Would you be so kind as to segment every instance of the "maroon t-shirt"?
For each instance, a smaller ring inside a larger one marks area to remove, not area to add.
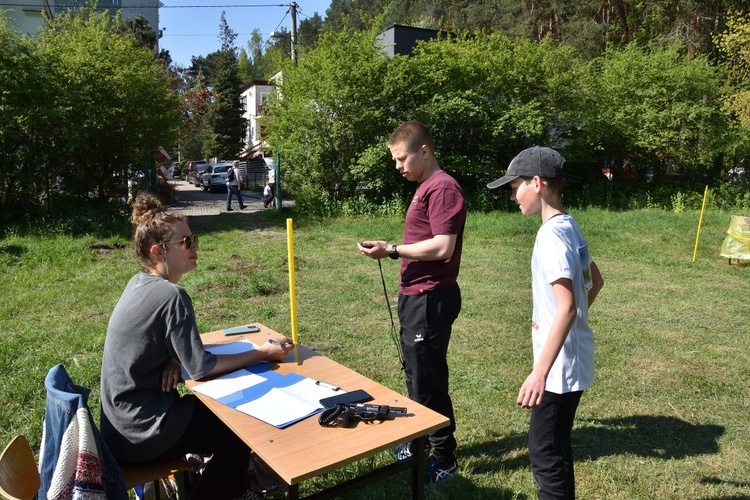
[[[444,171],[439,170],[419,185],[406,214],[403,240],[403,244],[414,243],[430,239],[437,235],[457,234],[457,238],[454,251],[449,259],[434,261],[418,261],[407,259],[401,259],[400,293],[404,295],[417,295],[455,283],[458,277],[462,248],[463,233],[466,216],[466,206],[462,190],[457,181]]]

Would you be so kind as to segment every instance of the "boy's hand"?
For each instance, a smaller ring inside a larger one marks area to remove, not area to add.
[[[180,364],[177,360],[171,359],[162,364],[162,389],[165,393],[177,388],[178,384],[181,379],[181,368]]]
[[[546,377],[540,375],[533,371],[526,379],[519,391],[517,399],[517,404],[523,408],[531,408],[541,404],[546,384]]]

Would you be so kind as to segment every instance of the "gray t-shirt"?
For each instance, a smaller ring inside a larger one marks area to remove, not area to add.
[[[176,391],[165,392],[161,390],[162,366],[170,359],[176,359],[193,379],[204,378],[216,365],[216,357],[204,349],[199,333],[191,300],[183,288],[157,276],[139,273],[129,281],[110,318],[103,353],[101,376],[101,430],[107,444],[117,459],[123,462],[139,462],[155,458],[171,449],[183,433],[191,417],[195,402],[193,397],[181,398]]]

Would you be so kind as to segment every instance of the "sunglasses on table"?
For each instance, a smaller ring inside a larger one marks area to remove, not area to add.
[[[189,235],[180,240],[171,241],[162,243],[162,245],[166,246],[172,243],[182,243],[185,249],[192,249],[193,243],[198,246],[198,236],[194,234],[193,235]]]

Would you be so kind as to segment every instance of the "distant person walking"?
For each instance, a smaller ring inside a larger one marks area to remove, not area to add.
[[[264,202],[266,207],[271,206],[275,203],[275,167],[273,168],[269,168],[267,172],[268,177],[267,181],[267,185],[270,189],[270,196],[266,199],[264,195]]]
[[[263,196],[264,208],[268,208],[268,207],[271,203],[273,199],[273,195],[272,190],[268,181],[267,181],[264,187],[263,194]]]
[[[238,160],[233,161],[231,169],[228,171],[226,179],[227,190],[226,209],[228,211],[233,211],[231,204],[233,194],[236,195],[240,208],[241,209],[245,209],[247,205],[244,205],[241,190],[241,186],[239,164]]]

